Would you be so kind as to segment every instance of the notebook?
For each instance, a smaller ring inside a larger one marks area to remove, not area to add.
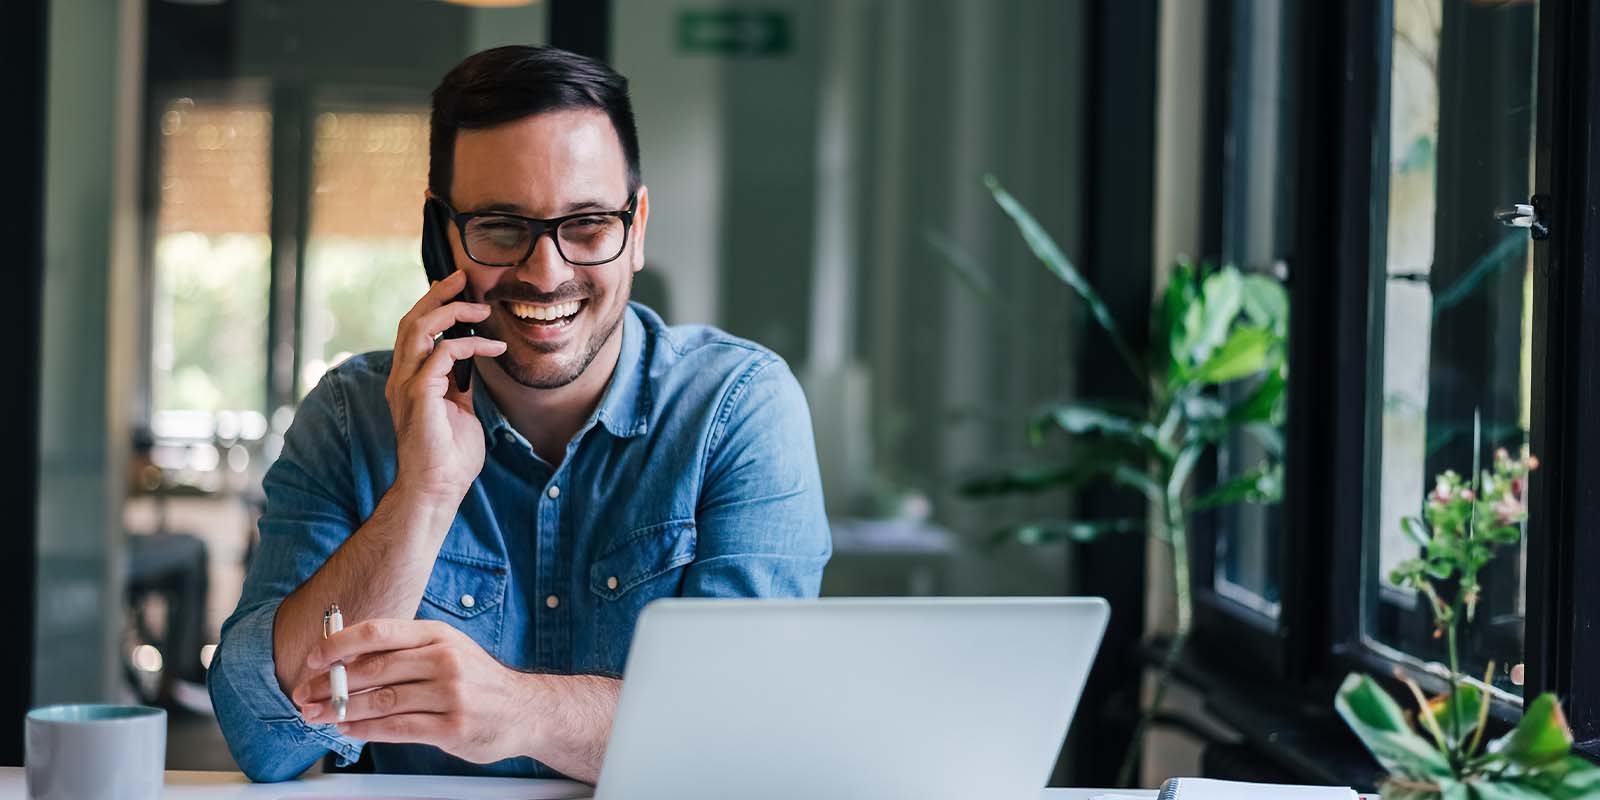
[[[1247,783],[1195,778],[1172,778],[1165,783],[1158,796],[1158,800],[1357,800],[1357,794],[1349,788],[1326,786],[1300,786]]]

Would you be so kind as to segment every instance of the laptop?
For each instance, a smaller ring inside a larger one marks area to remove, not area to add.
[[[668,599],[653,602],[641,614],[626,667],[620,700],[595,800],[719,800],[730,798],[773,800],[1037,800],[1055,762],[1107,623],[1110,608],[1099,598],[882,599],[760,600]]]

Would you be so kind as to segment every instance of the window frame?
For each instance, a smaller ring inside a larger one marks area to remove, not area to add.
[[[1600,138],[1593,131],[1600,102],[1600,84],[1592,74],[1600,47],[1600,14],[1582,0],[1552,0],[1541,12],[1538,68],[1538,115],[1535,131],[1535,204],[1548,219],[1550,237],[1534,246],[1533,449],[1543,461],[1538,480],[1530,482],[1528,546],[1526,662],[1528,695],[1551,690],[1561,697],[1580,752],[1600,758],[1600,637],[1580,634],[1600,626],[1600,577],[1576,565],[1600,563],[1600,536],[1579,534],[1600,527],[1600,496],[1584,489],[1600,482],[1600,426],[1591,410],[1600,406],[1600,382],[1590,366],[1600,362],[1600,208]]]
[[[1247,94],[1233,83],[1253,74],[1245,34],[1253,28],[1255,6],[1245,0],[1217,0],[1210,6],[1207,23],[1207,116],[1202,196],[1207,199],[1202,222],[1202,250],[1205,259],[1217,263],[1233,263],[1247,229],[1242,197],[1234,192],[1244,176],[1239,155],[1249,146],[1234,126],[1242,123]],[[1195,519],[1191,552],[1196,646],[1202,650],[1231,652],[1236,668],[1259,676],[1283,679],[1302,673],[1304,666],[1295,654],[1292,632],[1304,627],[1301,619],[1309,606],[1300,595],[1301,577],[1295,575],[1302,549],[1295,537],[1286,537],[1277,559],[1280,593],[1276,618],[1228,598],[1215,589],[1216,545],[1220,526],[1227,524],[1226,514],[1212,512]],[[1306,64],[1304,58],[1281,85],[1294,97],[1283,125],[1276,131],[1280,153],[1292,137],[1285,130],[1298,130],[1305,111],[1299,101]],[[1298,467],[1293,453],[1305,451],[1306,415],[1293,413],[1295,390],[1289,392],[1291,411],[1284,430],[1287,459],[1285,474]],[[1281,53],[1306,52],[1288,45],[1305,39],[1304,21],[1308,12],[1297,6],[1285,5]],[[1297,296],[1294,279],[1289,281],[1291,366],[1296,357],[1293,341],[1309,334],[1297,320],[1301,308],[1311,303]],[[1292,519],[1289,512],[1297,490],[1287,485],[1284,498],[1277,507],[1279,533],[1289,530]],[[1215,480],[1216,462],[1212,458],[1197,477],[1201,483]],[[1291,180],[1286,195],[1293,198],[1297,210],[1304,201],[1296,181]],[[1236,264],[1243,269],[1260,268],[1261,264]]]
[[[1323,100],[1299,104],[1295,236],[1291,266],[1291,364],[1326,364],[1326,369],[1295,371],[1286,432],[1284,556],[1279,621],[1269,629],[1212,593],[1198,593],[1194,655],[1203,671],[1269,678],[1256,696],[1264,706],[1326,693],[1325,709],[1297,712],[1306,728],[1328,722],[1332,688],[1349,671],[1362,671],[1400,692],[1391,670],[1399,665],[1430,690],[1444,687],[1441,679],[1385,657],[1363,639],[1365,577],[1377,557],[1365,533],[1377,516],[1377,496],[1365,486],[1381,465],[1381,418],[1368,410],[1381,407],[1384,293],[1383,264],[1387,219],[1390,42],[1393,20],[1390,0],[1355,0],[1303,7],[1298,95]],[[1582,369],[1600,360],[1600,196],[1600,136],[1589,133],[1600,107],[1600,83],[1589,74],[1600,47],[1600,13],[1575,0],[1543,0],[1539,8],[1533,200],[1548,221],[1551,238],[1534,243],[1532,449],[1544,462],[1529,490],[1525,696],[1554,691],[1561,697],[1581,753],[1600,760],[1600,676],[1600,647],[1600,637],[1579,635],[1600,626],[1600,579],[1575,566],[1600,562],[1600,537],[1581,533],[1600,526],[1600,494],[1583,488],[1600,484],[1600,421],[1585,411],[1600,406],[1600,377]],[[1520,705],[1501,701],[1493,709],[1500,726],[1520,717]],[[1197,541],[1196,574],[1210,567],[1212,539]],[[1266,730],[1242,731],[1260,750],[1274,751]],[[1241,716],[1211,703],[1210,709],[1236,723]],[[1212,203],[1223,202],[1214,179],[1207,188]]]
[[[210,103],[259,104],[274,115],[268,156],[274,155],[280,131],[268,84],[263,80],[251,78],[197,78],[190,80],[163,81],[148,88],[144,101],[140,209],[138,290],[141,298],[136,350],[140,362],[137,366],[142,379],[135,385],[133,419],[146,430],[152,430],[157,411],[155,393],[157,378],[153,351],[155,332],[157,266],[156,249],[159,237],[157,228],[163,169],[161,123],[168,104],[180,98],[191,98]],[[269,213],[269,298],[276,278],[279,254],[272,221],[277,203],[275,198]],[[269,374],[258,411],[269,415],[273,407],[271,379]],[[276,176],[269,164],[269,191]],[[269,336],[274,322],[269,310],[268,323]],[[265,363],[271,367],[269,346]]]

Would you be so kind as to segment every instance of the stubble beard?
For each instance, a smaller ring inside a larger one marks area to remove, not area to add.
[[[507,351],[496,358],[497,365],[516,382],[528,388],[541,389],[557,389],[572,383],[584,373],[621,323],[627,304],[625,299],[617,308],[610,319],[601,324],[582,345],[577,358],[565,361],[559,359],[559,351],[545,351],[537,344],[518,339],[519,346],[545,355],[538,362],[521,359],[508,347]]]

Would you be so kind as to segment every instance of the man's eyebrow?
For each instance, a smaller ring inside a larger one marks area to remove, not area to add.
[[[501,201],[489,203],[472,209],[472,213],[479,213],[500,212],[530,217],[535,216],[528,208],[517,203]],[[587,199],[570,203],[560,210],[557,216],[562,216],[587,210],[599,209],[604,210],[614,210],[611,204],[604,203],[596,199]]]

